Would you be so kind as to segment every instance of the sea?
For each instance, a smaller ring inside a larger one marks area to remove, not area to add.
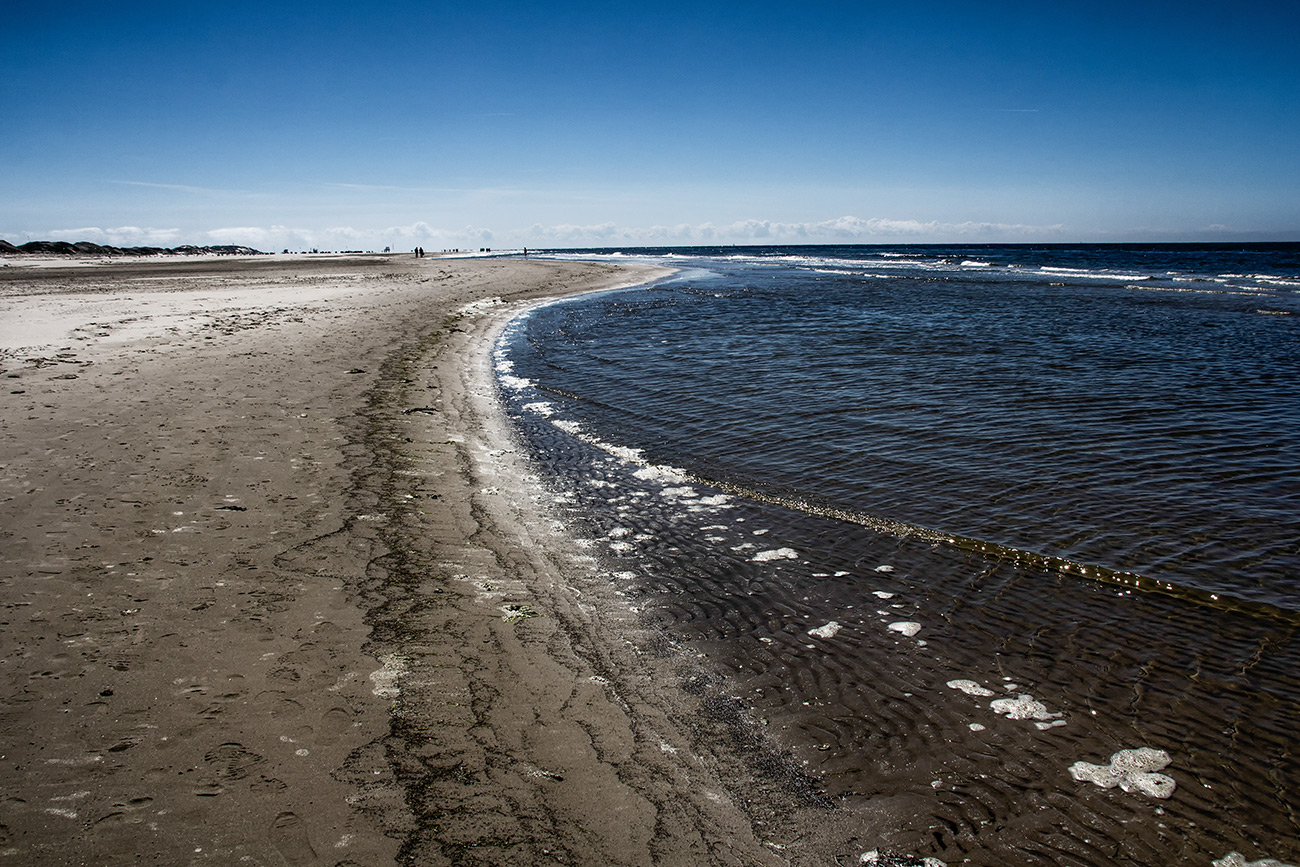
[[[766,750],[791,758],[802,797],[847,815],[902,817],[919,831],[900,857],[975,864],[1127,865],[1300,862],[1300,243],[1246,244],[771,246],[563,250],[528,255],[671,266],[673,275],[640,287],[580,296],[527,309],[502,332],[494,356],[503,400],[553,503],[597,555],[612,585],[654,630],[712,666],[727,700]]]

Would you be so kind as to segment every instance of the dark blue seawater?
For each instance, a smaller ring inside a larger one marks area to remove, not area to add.
[[[1232,851],[1254,858],[1300,859],[1300,385],[1300,244],[1248,245],[867,246],[553,251],[550,256],[666,264],[678,273],[645,287],[585,296],[534,308],[507,328],[496,352],[507,406],[562,511],[599,546],[614,582],[653,625],[718,666],[718,697],[744,708],[774,751],[790,757],[860,836],[880,814],[918,834],[893,838],[898,853],[983,864],[1208,864]],[[1068,769],[1138,746],[1165,751],[1176,792],[1166,800],[1078,781]],[[1022,721],[956,684],[1040,702],[1046,715]]]
[[[610,442],[644,449],[648,460],[680,467],[702,477],[848,512],[869,521],[898,522],[1003,547],[1300,610],[1300,249],[1281,245],[1253,247],[856,247],[634,252],[682,268],[682,274],[652,287],[558,304],[535,313],[528,326],[528,351],[513,355],[520,374],[548,389],[579,396],[570,413]]]

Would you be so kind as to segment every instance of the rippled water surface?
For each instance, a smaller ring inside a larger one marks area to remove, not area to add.
[[[515,358],[540,384],[585,398],[573,410],[619,442],[644,447],[651,458],[714,478],[1002,545],[1300,608],[1300,283],[1282,276],[1227,277],[1236,260],[1200,271],[1178,270],[1148,254],[1086,270],[1078,252],[1061,267],[1040,253],[1037,266],[996,267],[998,250],[969,250],[960,255],[872,257],[850,248],[847,256],[751,257],[717,264],[693,262],[682,278],[649,289],[554,306],[534,315],[529,352]]]
[[[1249,857],[1300,858],[1295,802],[1299,790],[1300,646],[1300,247],[1128,247],[792,248],[630,252],[681,268],[675,277],[649,287],[539,307],[512,327],[497,353],[510,405],[561,503],[601,544],[615,580],[667,631],[708,650],[774,743],[803,757],[818,787],[850,813],[887,803],[931,826],[911,852],[957,863],[1205,863],[1234,849]],[[1167,800],[1076,780],[1069,767],[1140,746],[1165,751],[1176,790]]]

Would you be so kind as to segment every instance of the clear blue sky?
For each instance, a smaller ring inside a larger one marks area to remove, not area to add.
[[[16,242],[52,238],[122,243],[246,243],[263,249],[564,246],[669,243],[1300,239],[1300,3],[1014,2],[972,3],[559,2],[389,3],[128,3],[8,4],[0,31],[0,65],[6,94],[0,114],[0,237]]]

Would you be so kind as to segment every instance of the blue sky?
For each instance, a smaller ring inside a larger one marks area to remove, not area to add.
[[[92,240],[119,244],[246,243],[263,249],[448,248],[713,243],[1300,239],[1300,5],[1273,3],[744,3],[287,3],[234,1],[222,4],[78,3],[13,5],[0,32],[0,67],[7,95],[0,113],[0,238]]]

